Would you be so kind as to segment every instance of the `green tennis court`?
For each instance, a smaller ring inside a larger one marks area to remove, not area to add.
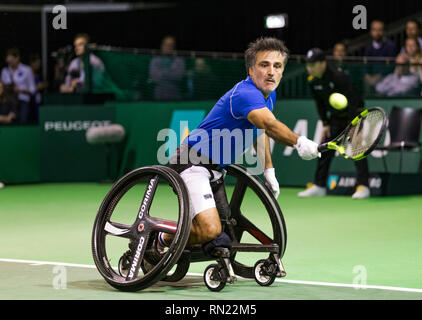
[[[295,196],[300,189],[283,188],[278,201],[285,217],[288,235],[287,248],[283,261],[288,276],[279,279],[270,287],[260,287],[254,280],[239,279],[236,284],[226,286],[222,292],[215,293],[208,290],[202,280],[202,272],[211,261],[191,264],[188,275],[180,282],[174,283],[159,282],[145,290],[134,293],[119,292],[106,283],[96,269],[91,256],[91,232],[96,212],[110,185],[90,183],[64,184],[42,184],[9,186],[0,192],[1,211],[0,216],[1,245],[0,249],[1,299],[172,299],[176,300],[205,299],[388,299],[422,299],[422,253],[420,249],[422,237],[422,196],[410,196],[353,200],[349,197],[331,196],[315,199],[300,199]],[[154,199],[155,210],[168,211],[172,205],[170,193],[161,192]],[[245,202],[255,221],[260,221],[262,215],[260,206],[251,195]],[[256,257],[252,254],[243,258],[252,264],[256,261]],[[137,206],[136,199],[128,199]],[[232,192],[232,187],[228,186],[228,192]]]

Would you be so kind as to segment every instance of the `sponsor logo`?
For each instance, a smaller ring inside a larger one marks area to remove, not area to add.
[[[337,187],[347,188],[356,186],[356,180],[358,180],[354,177],[346,176],[330,175],[327,183],[327,187],[331,190],[335,189]],[[377,189],[381,188],[382,184],[382,178],[380,177],[370,177],[369,180],[369,187],[373,189]]]
[[[172,116],[169,129],[176,133],[176,139],[169,139],[166,143],[166,149],[168,149],[168,156],[171,156],[175,151],[177,147],[186,137],[192,130],[199,126],[199,125],[204,118],[206,111],[204,110],[174,110]]]
[[[156,179],[151,179],[144,199],[139,212],[138,217],[140,219],[142,219],[144,215],[144,213],[150,200],[152,190],[155,180]]]
[[[354,177],[340,177],[340,178],[338,182],[338,186],[341,187],[352,187],[354,186],[356,182],[356,178]]]
[[[381,188],[382,184],[382,179],[379,177],[374,177],[369,179],[369,187],[372,188],[378,189]]]
[[[144,225],[142,222],[140,225],[139,223],[138,230],[138,231],[142,232],[144,229]]]
[[[53,131],[63,132],[78,131],[85,131],[92,127],[108,126],[113,122],[110,120],[93,120],[95,121],[87,120],[78,120],[74,121],[46,121],[44,124],[44,132]]]
[[[145,241],[145,237],[141,237],[137,247],[137,249],[132,263],[129,274],[129,278],[133,278],[135,273],[136,268],[138,264],[141,253]]]
[[[206,199],[212,199],[213,198],[212,194],[205,194],[204,197]]]
[[[339,176],[337,175],[330,175],[327,183],[327,187],[331,190],[333,190],[337,185],[339,178]]]

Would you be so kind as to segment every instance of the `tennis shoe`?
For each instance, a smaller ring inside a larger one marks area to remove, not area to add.
[[[369,198],[370,196],[370,190],[367,186],[363,185],[358,185],[355,192],[352,196],[353,199],[360,199]]]
[[[309,184],[307,189],[303,191],[298,193],[298,196],[301,197],[322,197],[326,196],[326,189],[325,187],[321,187],[317,185],[313,184]]]

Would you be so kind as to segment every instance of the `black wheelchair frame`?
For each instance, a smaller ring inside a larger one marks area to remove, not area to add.
[[[232,248],[215,248],[211,256],[204,254],[201,245],[186,246],[190,231],[191,223],[189,212],[189,200],[185,184],[177,172],[167,167],[157,165],[135,169],[124,176],[115,183],[104,199],[97,213],[92,234],[92,250],[94,261],[99,272],[110,285],[122,291],[136,291],[144,289],[159,281],[177,282],[185,277],[191,263],[204,261],[217,260],[216,264],[209,265],[204,272],[204,282],[210,291],[221,291],[227,283],[235,283],[236,276],[255,279],[258,284],[264,286],[271,285],[277,277],[286,275],[281,259],[285,253],[287,236],[284,218],[278,203],[271,192],[259,177],[252,174],[245,168],[239,165],[231,165],[225,168],[226,176],[236,179],[230,202],[227,198],[223,179],[211,184],[216,202],[217,209],[220,215],[223,231],[229,235],[232,241]],[[163,179],[172,187],[178,199],[179,215],[177,222],[149,216],[149,212],[158,184]],[[112,214],[119,201],[127,191],[137,184],[147,182],[147,187],[134,223],[127,225],[111,221]],[[241,206],[246,192],[249,187],[262,202],[270,220],[273,233],[271,237],[261,230],[242,214]],[[129,240],[129,250],[124,253],[120,259],[117,272],[111,265],[107,256],[105,241],[107,236],[123,237]],[[167,251],[161,255],[154,249],[154,240],[157,232],[172,233],[174,239]],[[248,266],[235,259],[238,252],[260,252],[269,253],[268,258],[257,261],[254,266]],[[259,244],[242,243],[242,237],[245,231],[257,239]],[[176,264],[176,270],[171,274],[168,273]],[[139,270],[143,270],[143,275],[139,275]]]

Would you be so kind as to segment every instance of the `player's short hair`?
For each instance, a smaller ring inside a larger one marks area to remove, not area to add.
[[[420,29],[421,31],[422,26],[420,21],[416,19],[409,19],[406,21],[406,25],[410,22],[416,24],[416,25],[419,31]]]
[[[79,38],[84,38],[88,44],[90,42],[90,38],[88,34],[86,33],[79,33],[75,35],[74,40],[78,39]]]
[[[13,56],[17,58],[20,58],[21,54],[20,55],[20,50],[16,47],[11,47],[13,48],[9,48],[6,53],[6,56],[10,56],[9,55]]]
[[[245,60],[246,72],[249,73],[249,68],[254,66],[256,61],[256,56],[258,52],[263,51],[279,51],[284,58],[284,62],[287,62],[289,51],[285,45],[283,41],[272,37],[266,37],[264,38],[262,37],[249,44],[247,49],[245,52]]]

